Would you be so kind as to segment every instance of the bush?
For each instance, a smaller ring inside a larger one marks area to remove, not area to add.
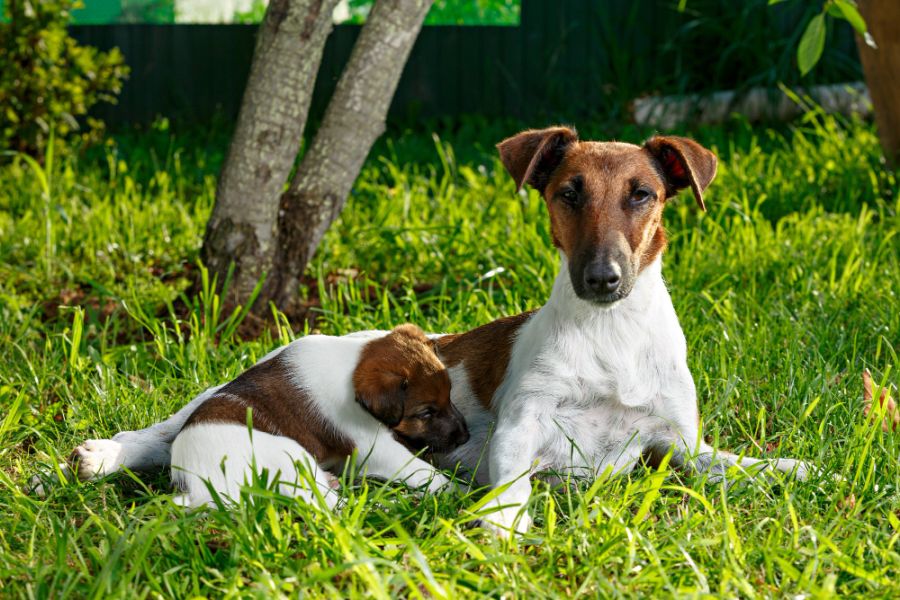
[[[114,102],[129,71],[118,49],[102,52],[93,47],[81,46],[69,35],[66,28],[71,9],[81,4],[75,0],[16,0],[6,3],[6,22],[0,25],[0,147],[35,155],[42,154],[52,130],[58,140],[79,138],[87,142],[97,141],[102,133],[103,122],[88,116],[89,109],[99,102]]]

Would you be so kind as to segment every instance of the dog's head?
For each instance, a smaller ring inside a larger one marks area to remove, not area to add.
[[[681,189],[690,186],[701,209],[705,210],[702,193],[715,176],[717,163],[715,155],[691,139],[672,136],[655,136],[641,146],[623,143],[579,141],[575,130],[565,127],[524,131],[498,144],[501,160],[519,188],[527,183],[542,194],[549,210],[553,243],[566,255],[572,285],[578,297],[599,304],[611,304],[628,296],[639,273],[656,259],[666,246],[666,239],[661,219],[664,203]]]
[[[395,328],[387,335],[366,344],[354,373],[353,380],[357,402],[376,418],[392,429],[397,439],[412,450],[429,449],[439,452],[448,451],[468,441],[469,435],[464,418],[450,401],[450,380],[446,369],[435,353],[431,342],[419,328],[409,323]]]

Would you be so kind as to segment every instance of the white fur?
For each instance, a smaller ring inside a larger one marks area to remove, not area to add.
[[[470,426],[471,440],[442,460],[471,460],[476,448],[488,443],[489,483],[503,490],[490,505],[494,512],[486,517],[500,535],[527,531],[531,521],[525,509],[531,493],[530,474],[539,471],[569,472],[578,476],[595,476],[607,470],[616,473],[629,471],[645,451],[675,449],[673,463],[720,473],[729,465],[751,466],[761,461],[715,452],[700,439],[695,388],[686,360],[686,342],[662,277],[660,258],[640,274],[630,295],[610,307],[600,307],[575,296],[564,257],[549,301],[521,327],[513,345],[507,375],[492,399],[497,425],[492,437]],[[459,401],[454,398],[467,420],[485,421],[490,416],[479,404]],[[796,470],[801,477],[806,475],[806,465],[783,459],[771,465],[784,472]]]
[[[194,410],[222,386],[205,390],[169,419],[139,431],[119,433],[110,440],[88,440],[76,449],[81,479],[91,479],[109,474],[125,467],[138,470],[172,465],[174,481],[186,492],[178,501],[189,506],[208,504],[212,498],[203,480],[208,480],[224,498],[236,501],[240,484],[249,479],[249,466],[254,456],[258,473],[267,470],[272,478],[278,472],[282,490],[296,490],[296,495],[310,499],[309,489],[296,488],[297,474],[294,462],[311,463],[309,454],[298,444],[288,438],[254,431],[252,441],[245,426],[226,424],[200,424],[181,429]],[[260,363],[278,355],[292,367],[290,379],[283,384],[304,391],[321,416],[321,422],[311,425],[334,429],[353,442],[358,451],[357,465],[363,474],[388,480],[400,480],[412,487],[434,491],[449,483],[445,477],[394,439],[391,431],[357,404],[351,378],[363,345],[389,332],[371,332],[367,335],[336,337],[315,335],[305,337],[266,355]],[[312,465],[313,478],[321,486],[325,482],[323,470],[343,465]],[[333,506],[333,493],[326,501]]]
[[[224,502],[237,502],[240,498],[241,487],[252,482],[255,468],[257,475],[267,471],[269,486],[277,479],[279,491],[285,495],[299,497],[312,504],[318,504],[317,496],[321,497],[328,508],[333,508],[337,501],[337,495],[331,484],[334,478],[318,466],[312,456],[293,439],[257,431],[250,431],[245,425],[204,423],[188,427],[179,434],[172,445],[172,480],[184,495],[176,497],[176,502],[185,506],[194,507],[215,504],[209,487],[216,491]],[[318,495],[312,491],[312,485],[318,486]],[[309,478],[302,476],[303,468],[309,474]],[[295,464],[300,462],[301,470]]]

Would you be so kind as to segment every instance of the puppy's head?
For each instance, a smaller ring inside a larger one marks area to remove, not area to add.
[[[526,182],[542,194],[549,210],[553,242],[566,257],[573,289],[580,298],[599,304],[611,304],[628,296],[639,273],[656,259],[666,246],[665,233],[661,223],[661,213],[666,200],[690,185],[701,209],[705,210],[702,193],[716,174],[717,158],[701,145],[687,138],[655,136],[641,146],[623,143],[579,141],[575,131],[567,127],[553,127],[548,129],[524,131],[498,144],[501,161],[520,189]]]
[[[450,380],[446,369],[435,353],[432,345],[420,328],[410,324],[397,326],[387,335],[366,344],[354,373],[353,380],[357,402],[376,418],[392,429],[397,439],[412,450],[429,449],[440,452],[447,451],[468,441],[469,435],[464,418],[450,401]]]

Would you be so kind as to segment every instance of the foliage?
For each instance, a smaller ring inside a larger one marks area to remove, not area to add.
[[[474,0],[462,2],[455,0],[435,0],[425,20],[425,25],[518,25],[520,10],[521,0]],[[375,0],[349,0],[348,6],[350,14],[349,23],[363,23]]]
[[[797,62],[801,75],[805,75],[814,68],[821,58],[824,49],[826,36],[826,17],[840,19],[849,23],[857,33],[863,36],[867,44],[874,46],[874,42],[868,33],[865,21],[860,14],[853,0],[826,0],[823,4],[822,12],[813,16],[808,23],[800,40],[797,50]],[[770,5],[780,0],[770,0]]]
[[[78,44],[66,31],[71,9],[80,5],[73,0],[20,0],[6,3],[8,23],[0,25],[0,146],[37,156],[44,150],[52,131],[59,141],[78,137],[83,141],[96,141],[100,139],[104,123],[88,114],[90,109],[99,102],[114,102],[128,71],[121,54],[117,49],[106,52]]]
[[[654,82],[661,89],[674,89],[687,93],[736,88],[744,90],[754,87],[775,88],[781,83],[791,86],[861,80],[862,72],[857,59],[851,26],[839,20],[821,30],[825,36],[818,68],[804,76],[797,67],[797,50],[806,24],[820,13],[821,2],[783,1],[769,7],[770,0],[744,0],[738,3],[719,0],[689,0],[678,7],[683,16],[683,23],[662,44],[662,54],[673,57],[666,63],[674,65],[671,80]],[[703,48],[715,48],[716,52],[697,52]]]
[[[118,22],[129,23],[172,23],[175,19],[175,0],[128,0],[121,3],[121,8],[122,12],[118,19]]]
[[[664,271],[687,337],[706,436],[717,445],[750,455],[806,458],[843,477],[725,486],[664,470],[659,476],[643,466],[627,476],[554,488],[536,481],[534,531],[522,544],[503,543],[471,526],[471,509],[483,491],[423,498],[398,487],[363,481],[345,487],[343,510],[327,516],[255,484],[246,491],[260,500],[235,512],[186,513],[171,503],[167,475],[119,475],[97,483],[55,485],[44,500],[22,492],[32,474],[61,460],[80,440],[143,426],[165,417],[206,386],[228,379],[307,326],[285,324],[252,341],[241,341],[209,292],[178,304],[203,233],[227,136],[172,137],[164,128],[127,138],[85,157],[70,152],[39,165],[20,158],[0,167],[0,343],[6,351],[0,367],[0,597],[421,597],[659,597],[686,596],[755,597],[896,596],[900,590],[900,439],[865,418],[859,374],[868,366],[876,382],[897,381],[900,271],[900,221],[897,173],[885,172],[873,126],[813,114],[784,132],[741,125],[692,132],[721,156],[720,174],[707,193],[708,214],[699,215],[689,197],[674,200],[665,217],[671,240]],[[409,319],[433,331],[460,331],[543,303],[558,265],[543,204],[534,192],[516,194],[491,145],[520,125],[478,120],[455,125],[447,140],[397,131],[375,149],[341,218],[319,250],[305,294],[324,334],[387,327]],[[626,128],[615,137],[636,142],[649,133]],[[594,123],[578,123],[584,137],[605,136]],[[635,517],[648,500],[647,518]]]
[[[233,22],[236,23],[251,24],[260,23],[263,21],[267,7],[267,0],[253,0],[251,4],[246,10],[236,11],[233,16]]]

